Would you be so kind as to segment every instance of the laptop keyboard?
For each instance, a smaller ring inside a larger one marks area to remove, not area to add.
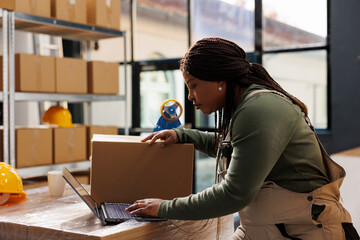
[[[128,203],[109,203],[105,202],[104,204],[108,217],[114,219],[129,219],[137,217],[140,217],[140,215],[132,215],[127,211],[124,210],[132,204]]]

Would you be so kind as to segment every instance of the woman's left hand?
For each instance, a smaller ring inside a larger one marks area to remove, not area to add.
[[[156,217],[158,216],[158,211],[159,205],[165,200],[152,198],[153,199],[148,199],[138,200],[133,204],[129,207],[124,210],[129,211],[130,211],[130,214],[139,214],[143,216],[147,216]]]

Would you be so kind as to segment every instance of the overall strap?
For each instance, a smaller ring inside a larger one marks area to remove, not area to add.
[[[308,116],[304,114],[304,117],[306,122],[310,128],[314,133],[320,148],[323,158],[324,165],[326,173],[330,180],[332,182],[340,178],[344,178],[346,174],[345,171],[342,167],[332,160],[320,141],[320,140],[316,132],[314,127],[311,122]],[[251,92],[245,97],[244,101],[245,101],[254,95],[260,93],[271,93],[276,94],[290,100],[289,98],[282,93],[275,90],[262,89],[260,90],[256,90]]]

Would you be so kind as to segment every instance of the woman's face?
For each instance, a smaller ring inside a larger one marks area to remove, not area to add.
[[[189,91],[188,100],[192,101],[196,109],[200,109],[204,114],[208,115],[224,107],[225,105],[226,86],[225,81],[216,82],[208,81],[204,81],[197,78],[187,73],[183,73],[184,80],[187,87]],[[219,91],[219,87],[223,88]]]

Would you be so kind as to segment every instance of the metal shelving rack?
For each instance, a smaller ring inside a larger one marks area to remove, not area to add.
[[[126,66],[126,33],[122,31],[84,24],[37,16],[11,11],[4,9],[0,9],[0,24],[2,25],[3,69],[3,93],[0,92],[0,98],[3,103],[3,161],[15,167],[15,101],[56,101],[79,102],[108,101],[125,101],[125,115],[128,111],[126,101],[127,97],[126,88],[127,77]],[[89,42],[107,38],[124,37],[124,66],[125,95],[75,94],[41,93],[35,93],[15,92],[15,53],[14,49],[15,43],[15,29],[35,33],[46,34],[73,40]],[[45,174],[51,170],[60,170],[65,166],[72,170],[82,170],[90,167],[90,163],[87,159],[83,161],[64,164],[58,164],[17,169],[21,176],[26,178]],[[126,117],[125,128],[125,134],[128,134],[129,130],[128,123]]]

